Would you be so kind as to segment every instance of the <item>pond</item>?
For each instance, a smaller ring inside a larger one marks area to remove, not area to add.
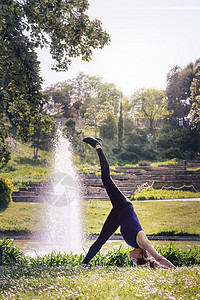
[[[42,255],[50,253],[53,251],[58,252],[64,252],[67,251],[63,248],[62,243],[58,243],[53,246],[52,245],[47,243],[40,240],[14,240],[15,245],[20,247],[25,254],[32,256]],[[102,247],[101,252],[106,252],[113,249],[114,248],[119,248],[120,245],[127,247],[127,244],[122,240],[108,240],[104,246]],[[175,241],[172,243],[174,243],[180,246],[181,248],[197,246],[200,246],[200,241]],[[85,240],[87,241],[83,241],[83,252],[87,251],[92,243],[95,241],[93,240]],[[157,240],[155,241],[151,241],[153,245],[158,245],[165,246],[171,243],[171,241],[161,241]]]

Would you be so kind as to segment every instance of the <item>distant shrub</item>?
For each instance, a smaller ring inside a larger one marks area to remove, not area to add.
[[[139,158],[139,157],[136,153],[132,152],[125,151],[127,152],[121,152],[118,157],[124,161],[128,161],[129,162],[134,163],[138,162]]]
[[[148,161],[139,161],[138,164],[140,166],[149,166],[152,164]]]
[[[4,208],[7,207],[12,200],[12,196],[13,186],[12,182],[7,178],[0,177],[0,208]]]
[[[200,197],[200,193],[193,192],[180,190],[171,190],[157,189],[149,188],[145,188],[140,191],[141,192],[135,193],[136,194],[129,199],[134,200],[146,200],[165,199],[173,199],[180,198],[178,199],[185,198]]]
[[[161,154],[160,154],[162,158],[172,158],[183,159],[185,158],[185,154],[184,153],[180,148],[176,147],[172,147],[166,150],[161,152]]]

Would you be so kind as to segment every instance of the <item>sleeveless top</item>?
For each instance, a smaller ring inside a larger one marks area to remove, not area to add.
[[[134,210],[133,206],[130,202],[130,204],[126,206],[116,213],[121,226],[120,229],[122,235],[127,244],[135,248],[140,248],[136,241],[136,238],[139,231],[143,230],[143,229]]]

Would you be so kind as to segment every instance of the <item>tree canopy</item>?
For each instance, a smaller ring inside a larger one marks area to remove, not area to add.
[[[197,67],[199,60],[194,63],[189,63],[186,67],[182,69],[177,66],[172,69],[167,75],[167,81],[166,94],[168,101],[168,108],[170,112],[170,122],[173,124],[177,124],[179,119],[180,119],[187,122],[192,105],[191,90],[191,85],[193,81],[196,76],[197,71]]]
[[[26,141],[34,128],[42,126],[44,130],[49,130],[52,121],[47,112],[44,108],[47,102],[47,98],[41,92],[42,79],[40,75],[39,63],[36,53],[36,48],[48,46],[54,62],[52,68],[58,71],[68,70],[72,58],[80,56],[84,60],[89,61],[91,58],[92,50],[96,48],[102,48],[110,42],[110,37],[102,28],[102,23],[98,20],[91,21],[85,12],[89,6],[88,0],[43,0],[39,1],[35,0],[2,0],[0,4],[0,109],[4,115],[6,109],[12,122],[18,126],[20,136]]]
[[[155,127],[154,121],[165,116],[166,114],[166,108],[165,93],[163,90],[149,89],[145,89],[143,88],[133,94],[131,98],[132,106],[132,111],[133,115],[137,118],[144,118],[148,120],[149,120],[149,126],[152,130],[154,125]]]
[[[191,87],[191,98],[193,102],[192,104],[192,108],[190,112],[191,116],[191,120],[194,125],[199,129],[200,127],[200,89],[200,61],[196,64],[195,69],[195,75],[192,82]]]

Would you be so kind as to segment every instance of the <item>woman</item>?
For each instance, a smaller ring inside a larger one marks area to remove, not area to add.
[[[151,267],[155,268],[159,267],[176,268],[171,262],[162,256],[156,251],[151,243],[148,239],[144,231],[141,226],[132,204],[121,192],[117,187],[113,181],[110,176],[110,172],[108,163],[105,157],[101,147],[102,140],[97,138],[91,137],[90,136],[83,139],[84,142],[95,148],[99,157],[101,168],[101,175],[104,186],[111,201],[113,207],[104,224],[99,236],[90,248],[86,256],[83,261],[83,264],[87,264],[92,259],[105,243],[109,238],[116,231],[119,226],[123,237],[127,244],[135,248],[129,252],[129,256],[133,261],[136,265],[143,265],[149,262]]]

